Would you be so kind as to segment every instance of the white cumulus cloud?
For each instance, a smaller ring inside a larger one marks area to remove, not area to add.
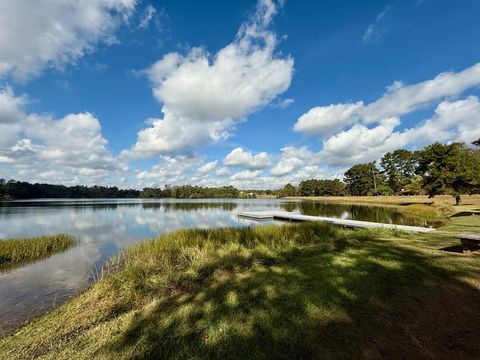
[[[398,81],[389,86],[385,94],[375,101],[367,105],[362,102],[329,105],[314,108],[300,117],[294,126],[294,130],[308,135],[319,136],[323,144],[323,148],[317,156],[318,161],[334,166],[347,166],[361,162],[376,160],[386,152],[403,147],[420,147],[436,141],[460,141],[471,142],[479,137],[478,97],[472,96],[459,100],[454,99],[470,88],[480,85],[480,63],[462,71],[441,73],[432,79],[410,85],[406,85]],[[401,116],[434,106],[434,115],[412,127],[402,129]]]
[[[261,172],[258,170],[253,171],[251,170],[246,170],[233,174],[230,179],[233,181],[243,180],[247,180],[254,179],[259,176],[260,176]]]
[[[89,184],[108,179],[115,172],[125,171],[128,167],[123,162],[116,159],[108,149],[108,142],[102,135],[102,130],[99,120],[89,113],[83,113],[69,114],[62,118],[56,120],[50,115],[25,114],[23,108],[27,97],[16,96],[10,88],[0,89],[0,102],[2,106],[0,112],[0,166],[4,173],[8,173],[10,177],[30,181],[38,181],[56,183],[84,183]]]
[[[218,161],[216,160],[209,162],[204,165],[200,167],[199,167],[197,171],[198,175],[206,175],[213,171],[217,166]]]
[[[370,128],[362,124],[357,124],[348,130],[340,132],[326,140],[323,145],[323,149],[320,154],[320,160],[325,163],[335,166],[346,166],[362,162],[370,161],[378,159],[383,153],[403,147],[406,143],[406,138],[393,131],[400,123],[399,118],[389,118],[384,120],[377,126]]]
[[[304,165],[304,164],[309,163],[314,159],[314,155],[305,147],[298,148],[292,146],[288,146],[281,149],[282,153],[279,160],[276,164],[270,171],[271,176],[280,177],[290,174]]]
[[[400,82],[396,82],[389,86],[388,91],[378,100],[366,106],[364,113],[364,117],[366,121],[376,121],[386,117],[396,116],[400,116],[430,105],[434,101],[458,95],[470,88],[480,85],[480,62],[471,67],[459,72],[447,72],[441,73],[434,78],[426,81],[411,85],[405,85]]]
[[[247,151],[240,147],[233,150],[227,155],[223,161],[224,165],[230,166],[243,167],[249,169],[264,169],[270,165],[270,157],[266,152],[262,152],[254,155],[249,151]]]
[[[136,176],[136,179],[146,185],[151,186],[159,186],[167,184],[174,185],[181,185],[190,183],[193,168],[200,160],[196,157],[192,157],[181,155],[176,157],[170,156],[160,156],[160,162],[155,165],[149,170],[140,171]]]
[[[216,174],[219,176],[226,176],[230,175],[230,170],[226,167],[222,167],[218,169],[217,168]]]
[[[355,103],[339,104],[335,104],[324,106],[314,107],[300,117],[294,126],[295,131],[311,135],[315,134],[328,135],[345,127],[355,122],[361,115],[361,110],[363,110],[363,102],[360,101]]]
[[[271,174],[274,176],[283,176],[288,174],[295,170],[299,167],[303,165],[303,161],[300,159],[293,157],[294,158],[289,158],[281,159],[278,164],[275,165],[271,170]]]
[[[386,152],[405,147],[420,147],[438,141],[442,142],[457,141],[462,141],[467,143],[480,138],[480,103],[478,97],[470,96],[465,99],[450,101],[446,100],[442,102],[435,108],[433,116],[413,127],[400,130],[396,130],[401,123],[400,118],[388,118],[378,122],[373,128],[362,124],[358,124],[327,139],[319,156],[320,160],[330,165],[339,166],[349,165],[361,162],[377,160]]]
[[[0,148],[14,145],[18,139],[18,134],[20,130],[20,122],[24,117],[22,107],[27,102],[27,98],[23,96],[15,96],[12,89],[9,87],[0,90]]]
[[[82,1],[60,0],[1,0],[0,5],[0,77],[12,76],[20,80],[26,80],[41,73],[45,68],[56,67],[61,67],[66,64],[75,62],[93,49],[95,45],[101,42],[109,44],[115,42],[114,31],[120,22],[127,17],[135,7],[137,0],[94,0]]]
[[[153,85],[154,96],[162,105],[163,118],[150,120],[151,125],[138,133],[137,141],[132,150],[134,155],[145,157],[193,149],[199,146],[220,141],[229,137],[235,125],[243,121],[251,113],[265,106],[290,87],[293,71],[293,58],[278,56],[275,51],[277,40],[275,34],[267,29],[278,7],[272,0],[263,0],[258,3],[256,11],[249,21],[243,24],[233,42],[212,55],[202,48],[193,48],[186,56],[175,53],[167,54],[146,71]]]

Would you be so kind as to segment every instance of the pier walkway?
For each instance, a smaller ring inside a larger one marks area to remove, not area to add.
[[[322,221],[328,223],[347,227],[358,228],[377,228],[396,229],[404,231],[426,233],[434,231],[434,228],[412,226],[384,223],[380,223],[336,218],[316,216],[304,215],[290,212],[274,211],[254,211],[252,212],[239,212],[238,216],[242,218],[261,221],[262,220],[279,220],[296,222],[309,221]]]

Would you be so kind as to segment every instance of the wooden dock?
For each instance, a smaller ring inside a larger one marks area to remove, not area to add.
[[[304,215],[290,212],[274,211],[256,211],[252,212],[238,212],[238,217],[259,221],[266,220],[279,220],[296,222],[311,221],[322,221],[328,223],[347,227],[360,228],[377,228],[396,229],[404,231],[426,233],[434,231],[434,228],[410,226],[393,224],[382,223],[363,221],[325,217]]]

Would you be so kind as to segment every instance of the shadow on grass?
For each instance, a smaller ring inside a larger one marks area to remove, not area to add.
[[[402,247],[367,241],[336,252],[323,253],[314,248],[285,255],[286,262],[278,264],[266,264],[237,271],[233,269],[215,273],[205,282],[188,286],[178,295],[159,301],[136,315],[123,333],[102,350],[112,356],[136,358],[177,358],[240,359],[273,358],[277,359],[324,358],[478,358],[480,354],[480,315],[478,301],[480,293],[476,288],[454,279],[455,275],[433,265],[430,259],[420,253]]]
[[[473,211],[462,211],[454,214],[450,217],[456,218],[454,217],[474,216],[480,216],[480,209],[477,209]]]
[[[453,245],[455,246],[450,246],[442,248],[439,249],[439,250],[447,252],[460,253],[464,253],[463,249],[461,245]],[[471,245],[470,247],[470,251],[464,254],[469,255],[476,255],[480,256],[480,245]]]
[[[454,246],[443,247],[445,248],[440,248],[439,250],[447,252],[459,253],[463,253],[463,249],[461,245],[452,245]]]
[[[431,201],[424,201],[426,202],[420,201],[407,202],[409,201],[405,202],[399,202],[400,207],[401,206],[418,205],[431,205],[435,202]]]

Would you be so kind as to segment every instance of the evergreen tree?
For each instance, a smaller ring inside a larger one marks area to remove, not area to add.
[[[384,170],[384,172],[388,186],[392,189],[394,193],[399,193],[408,186],[414,177],[416,165],[416,159],[414,153],[404,149],[400,149],[385,154],[381,160],[381,165]]]
[[[445,145],[436,143],[427,147],[419,153],[419,165],[417,171],[423,178],[422,186],[427,190],[430,197],[440,194],[448,193],[455,197],[457,205],[461,205],[461,194],[469,194],[479,189],[480,181],[480,163],[478,154],[473,150],[468,148],[462,143],[456,143]]]
[[[368,195],[370,191],[375,191],[379,185],[384,184],[384,176],[380,172],[376,166],[375,162],[368,163],[355,165],[345,172],[344,181],[348,194],[355,196],[361,196]]]

